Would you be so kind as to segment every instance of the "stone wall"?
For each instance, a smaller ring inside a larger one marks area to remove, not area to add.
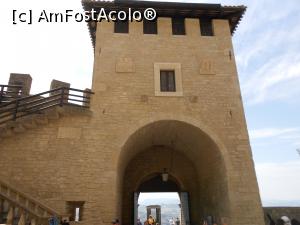
[[[95,93],[92,99],[91,106],[92,115],[78,115],[66,116],[58,120],[16,136],[1,141],[0,158],[0,178],[61,212],[66,212],[66,201],[84,201],[83,224],[96,225],[102,224],[109,225],[114,218],[122,218],[123,180],[126,169],[133,158],[139,153],[156,145],[172,146],[192,162],[197,174],[193,176],[199,187],[195,193],[204,192],[193,200],[192,215],[192,224],[199,224],[200,217],[211,214],[228,219],[231,225],[262,225],[264,222],[242,103],[234,58],[228,56],[233,52],[228,20],[213,20],[215,37],[200,37],[199,20],[193,19],[186,19],[187,36],[175,36],[171,34],[171,18],[158,18],[158,35],[144,35],[142,31],[142,23],[131,22],[129,34],[113,34],[113,23],[102,22],[98,24],[96,41],[93,83],[92,89]],[[182,83],[182,94],[175,96],[155,96],[155,63],[165,63],[180,64]],[[166,158],[163,154],[157,157]],[[150,172],[145,170],[145,176]]]

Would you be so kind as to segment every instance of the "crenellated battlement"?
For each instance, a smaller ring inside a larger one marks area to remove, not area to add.
[[[224,19],[213,19],[206,23],[206,28],[201,28],[205,25],[201,25],[201,19],[193,18],[183,18],[183,26],[184,34],[174,34],[174,26],[172,22],[173,18],[169,17],[160,17],[154,22],[149,23],[155,23],[154,27],[157,27],[157,31],[152,33],[145,33],[145,23],[136,21],[129,22],[125,22],[128,27],[127,31],[116,32],[117,23],[113,21],[104,21],[98,22],[97,26],[100,33],[122,35],[134,36],[139,35],[137,36],[152,37],[169,37],[173,36],[177,38],[181,37],[184,38],[202,38],[225,37],[231,37],[230,26],[228,20]],[[206,32],[211,29],[212,31],[211,35]]]
[[[5,95],[9,95],[11,98],[22,97],[30,96],[32,94],[31,91],[31,87],[33,79],[32,78],[30,74],[12,73],[11,73],[9,78],[8,85],[2,85],[2,88],[0,88],[0,98]],[[71,84],[69,83],[53,79],[50,84],[50,90],[57,88],[63,87],[70,88]]]
[[[153,9],[156,13],[158,20],[162,20],[165,18],[171,20],[171,18],[178,18],[193,19],[202,21],[202,24],[207,21],[216,19],[223,20],[227,20],[226,30],[229,26],[229,33],[233,34],[237,27],[246,9],[246,6],[223,6],[219,4],[194,3],[166,2],[142,1],[134,1],[130,0],[126,1],[99,1],[83,0],[82,3],[85,11],[91,12],[94,11],[99,12],[104,9],[108,13],[114,11],[118,12],[123,11],[128,12],[129,9],[134,11],[138,11],[143,13],[149,9]],[[95,48],[96,38],[96,31],[98,30],[98,26],[96,22],[92,20],[88,24],[93,45]],[[163,26],[163,30],[167,27]],[[200,30],[199,28],[194,31]]]

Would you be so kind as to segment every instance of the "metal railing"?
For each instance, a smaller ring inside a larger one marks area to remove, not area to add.
[[[41,112],[45,110],[56,106],[71,105],[80,107],[89,108],[91,96],[94,93],[88,90],[82,90],[71,88],[63,87],[58,88],[54,89],[44,92],[34,95],[26,97],[22,97],[6,103],[0,104],[0,125],[8,121],[15,120],[18,118],[26,116],[32,114]]]
[[[16,85],[0,85],[0,104],[9,102],[18,98],[21,98],[23,96],[22,93],[22,86]]]

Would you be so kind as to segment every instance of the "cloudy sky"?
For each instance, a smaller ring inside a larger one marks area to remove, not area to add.
[[[243,4],[248,7],[246,14],[233,38],[234,45],[246,115],[251,142],[261,194],[264,205],[276,204],[287,205],[300,205],[300,154],[295,150],[300,147],[300,21],[300,7],[299,0],[276,1],[272,0],[208,0],[199,2],[214,3],[220,3],[224,5],[238,5]],[[29,73],[33,77],[32,92],[36,93],[49,89],[51,80],[56,79],[72,83],[72,87],[84,89],[91,86],[93,63],[93,51],[86,23],[39,23],[35,22],[31,25],[23,24],[12,25],[12,13],[13,9],[20,11],[32,10],[33,16],[37,16],[43,9],[54,12],[62,12],[67,9],[78,11],[82,10],[80,0],[15,0],[2,3],[0,11],[0,84],[7,84],[10,72],[21,73]]]

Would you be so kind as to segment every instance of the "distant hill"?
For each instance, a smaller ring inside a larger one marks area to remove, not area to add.
[[[300,207],[300,200],[263,200],[263,207],[277,207],[275,206],[282,207]]]
[[[180,205],[179,199],[171,198],[155,198],[151,199],[145,199],[139,202],[138,215],[139,218],[141,219],[142,223],[146,220],[147,215],[146,206],[151,205],[160,205],[161,207],[161,215],[162,225],[169,225],[169,220],[173,218],[175,220],[178,216],[180,219],[180,213],[181,211],[178,205],[179,203]],[[263,203],[263,207],[300,207],[300,200],[285,201],[283,200],[264,200]],[[156,216],[154,212],[152,213],[154,217]]]
[[[166,204],[180,204],[180,203],[179,199],[173,198],[154,198],[152,199],[145,199],[139,202],[139,204],[144,205],[155,205],[159,204],[157,205]]]

